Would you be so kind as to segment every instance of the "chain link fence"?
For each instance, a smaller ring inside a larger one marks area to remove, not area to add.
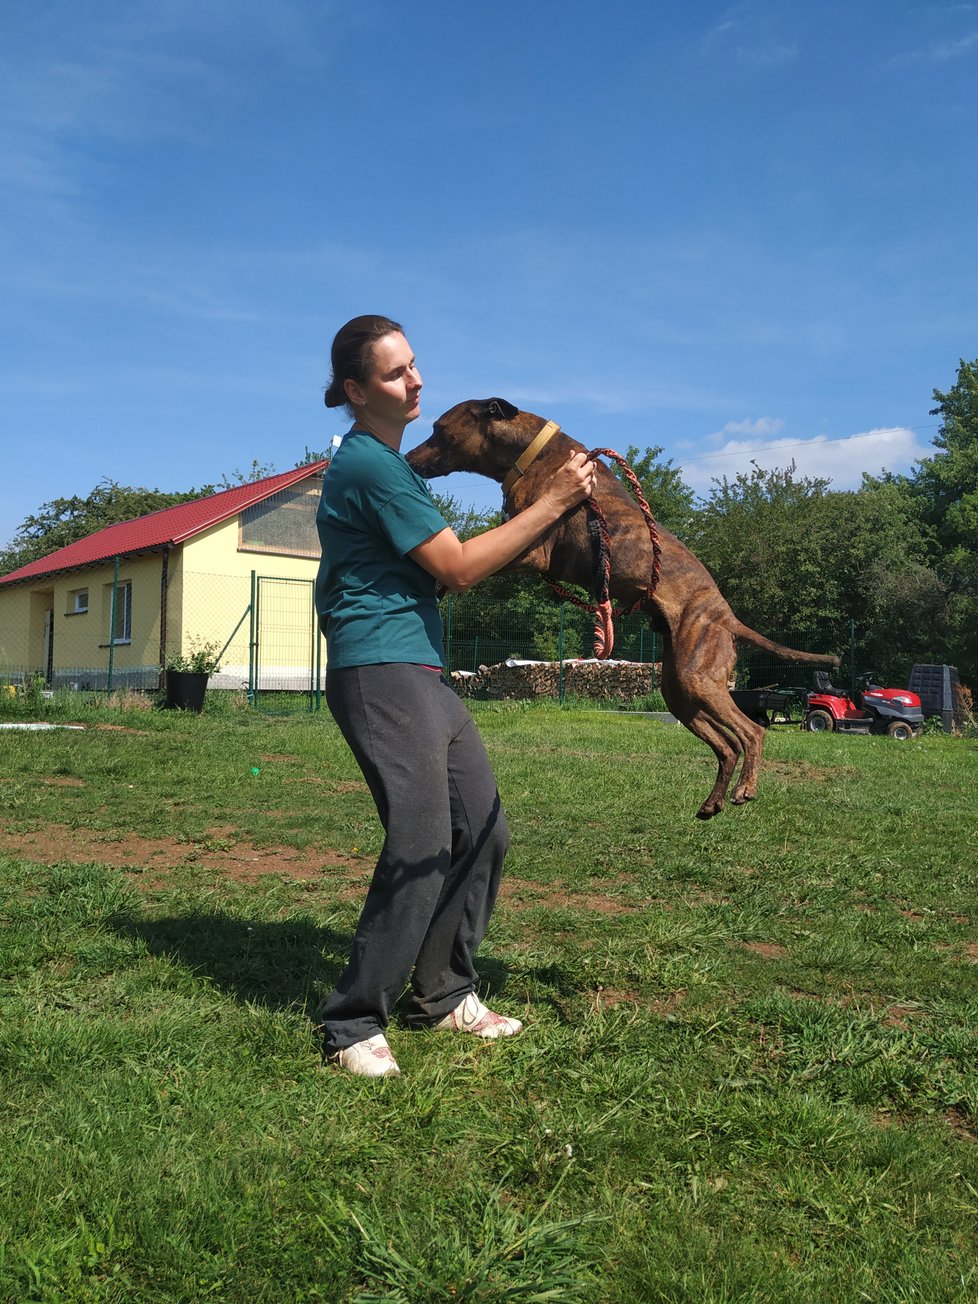
[[[321,687],[322,645],[315,619],[312,578],[264,576],[253,570],[227,574],[190,570],[157,552],[143,557],[121,557],[104,564],[44,578],[44,582],[16,586],[4,592],[0,622],[0,685],[15,690],[40,683],[48,690],[158,692],[168,662],[204,649],[220,667],[210,675],[210,689],[246,692],[254,702],[263,694],[302,694],[317,706]]]
[[[449,596],[442,602],[448,671],[470,674],[505,662],[534,661],[563,664],[593,656],[594,615],[562,600],[538,605],[531,615],[508,603],[486,604],[475,589],[470,594]],[[762,649],[741,643],[732,681],[739,688],[791,687],[798,690],[810,687],[811,670]],[[615,619],[612,657],[617,661],[653,666],[652,688],[658,689],[664,638],[653,630],[649,618],[635,614]],[[852,625],[847,647],[830,646],[827,638],[788,629],[764,631],[769,640],[801,652],[843,656],[849,676],[855,677],[858,652],[855,629]],[[542,685],[553,684],[553,694],[563,696],[565,688],[564,676],[542,676],[536,681]],[[579,676],[574,677],[577,684],[587,683]]]
[[[316,709],[322,701],[326,659],[315,611],[313,578],[263,574],[255,570],[228,575],[190,570],[155,552],[141,557],[125,557],[5,592],[0,627],[0,682],[9,688],[42,682],[46,689],[106,692],[122,689],[150,692],[160,690],[168,658],[209,645],[221,667],[210,677],[210,689],[241,692],[260,709]],[[477,588],[464,595],[448,595],[442,603],[448,671],[468,672],[514,660],[562,664],[593,655],[594,616],[563,600],[485,599]],[[742,645],[736,671],[736,687],[807,686],[811,673],[760,650]],[[635,615],[615,620],[614,659],[659,668],[663,643],[646,618]],[[849,648],[829,648],[824,640],[787,630],[766,631],[772,639],[801,651],[844,653],[848,675],[856,674],[858,650],[854,626]]]

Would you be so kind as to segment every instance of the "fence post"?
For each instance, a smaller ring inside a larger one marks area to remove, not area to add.
[[[249,665],[248,698],[251,705],[256,706],[257,690],[257,667],[256,663],[257,645],[256,577],[256,571],[252,570],[250,574],[250,600],[249,609],[250,617],[249,640]]]
[[[110,626],[108,642],[108,661],[106,693],[112,692],[114,661],[115,632],[120,558],[118,554],[114,559],[113,584],[110,605]]]
[[[564,679],[564,619],[565,603],[561,601],[559,609],[558,661],[559,665],[559,692],[558,699],[560,704],[564,703],[565,690]]]
[[[322,653],[322,634],[319,623],[318,612],[316,605],[314,588],[313,595],[313,612],[315,647],[315,709],[318,713],[321,708]]]

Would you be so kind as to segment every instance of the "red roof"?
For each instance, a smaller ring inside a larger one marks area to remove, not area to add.
[[[155,550],[165,546],[179,544],[247,508],[325,468],[329,461],[320,460],[274,476],[240,485],[205,498],[197,499],[107,527],[1,577],[0,584],[15,582],[95,564],[115,557]]]

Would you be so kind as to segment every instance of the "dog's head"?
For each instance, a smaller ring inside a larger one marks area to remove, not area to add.
[[[464,401],[446,412],[435,421],[431,437],[407,454],[406,459],[413,469],[428,479],[459,471],[476,472],[501,482],[517,457],[543,423],[543,419],[521,411],[506,399],[496,398]]]

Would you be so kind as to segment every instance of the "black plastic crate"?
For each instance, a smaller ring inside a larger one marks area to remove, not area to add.
[[[940,715],[946,734],[962,728],[964,723],[962,702],[958,691],[959,679],[956,667],[947,665],[929,665],[921,664],[912,666],[908,689],[920,696],[922,709],[925,719]]]

